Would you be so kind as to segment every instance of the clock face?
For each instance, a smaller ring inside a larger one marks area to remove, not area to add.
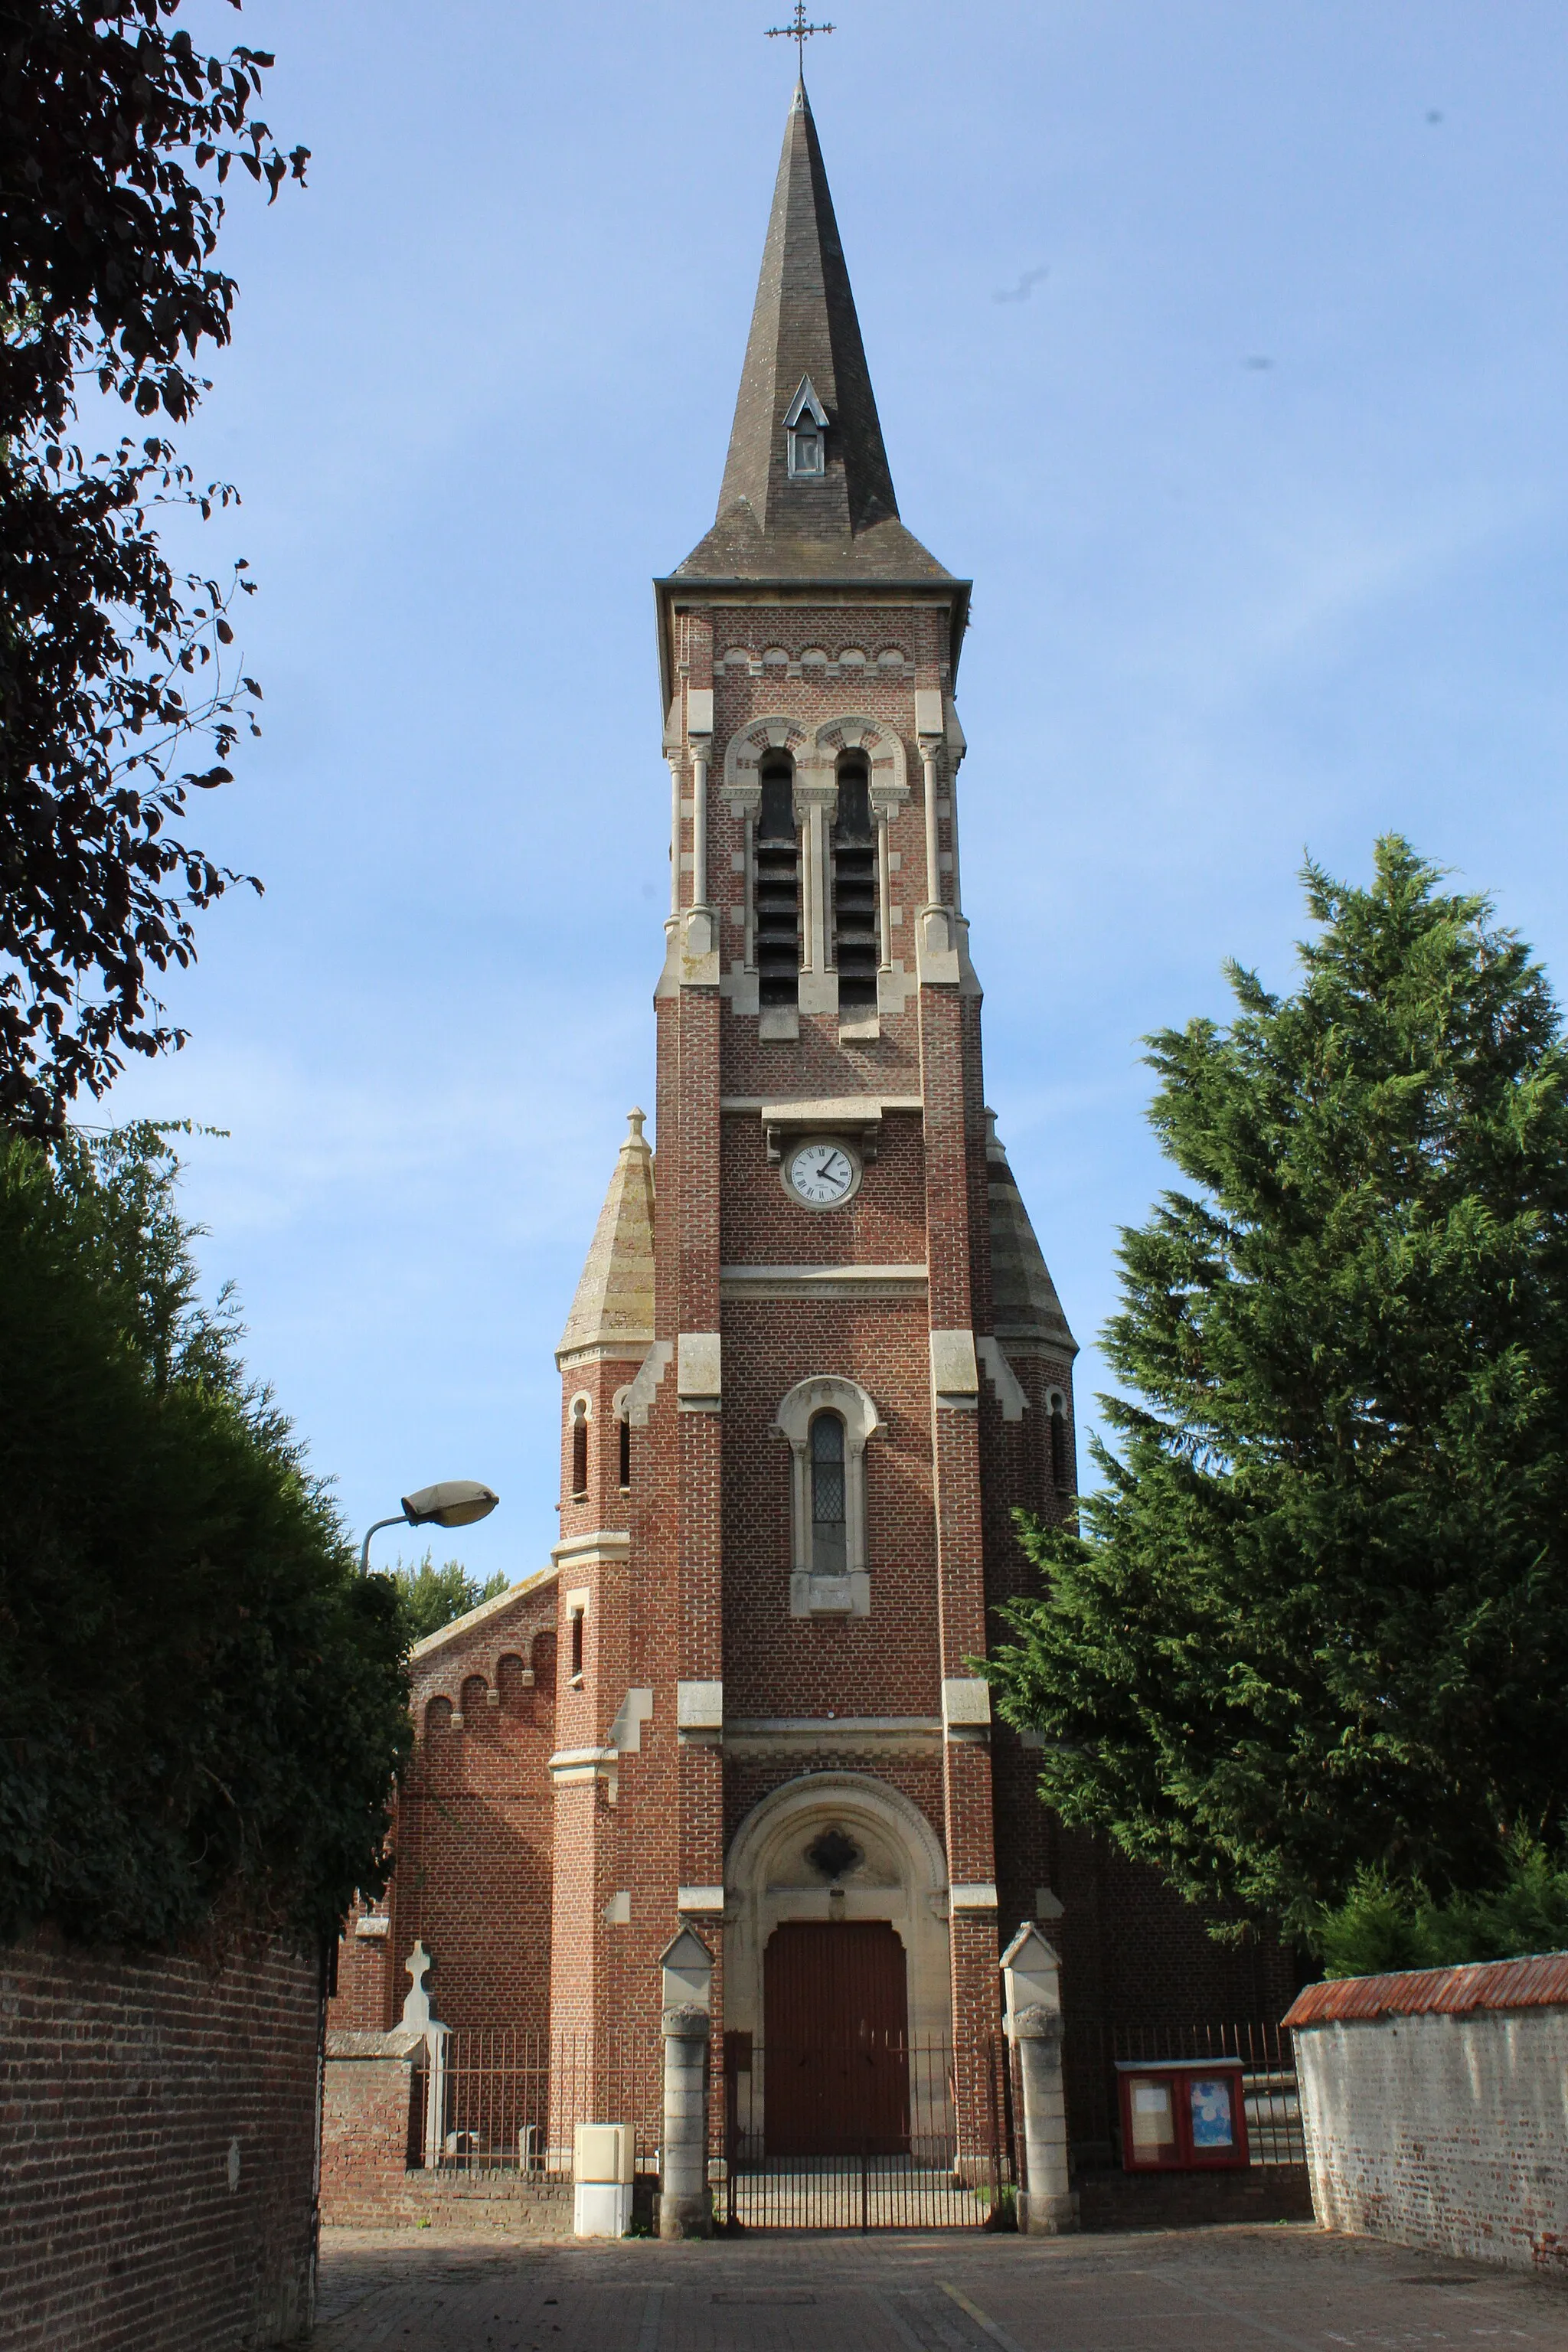
[[[790,1154],[784,1166],[788,1189],[801,1202],[815,1208],[835,1207],[847,1200],[858,1187],[860,1171],[856,1157],[846,1145],[828,1139],[818,1139],[799,1144]]]

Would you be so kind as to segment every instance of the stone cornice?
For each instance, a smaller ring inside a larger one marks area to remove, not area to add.
[[[845,1753],[940,1756],[942,1745],[942,1717],[784,1717],[731,1718],[726,1721],[722,1744],[726,1755],[752,1757]]]
[[[799,1299],[903,1300],[923,1298],[928,1284],[928,1268],[923,1265],[721,1265],[720,1269],[721,1301]]]
[[[630,1553],[632,1538],[627,1530],[598,1529],[563,1538],[552,1550],[552,1560],[558,1569],[580,1566],[599,1559],[626,1558]]]

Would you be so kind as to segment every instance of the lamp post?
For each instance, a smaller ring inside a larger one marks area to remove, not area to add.
[[[401,1512],[374,1523],[366,1531],[362,1547],[362,1573],[368,1573],[368,1555],[372,1536],[384,1528],[405,1524],[415,1527],[432,1524],[449,1528],[471,1524],[486,1517],[496,1507],[500,1497],[485,1484],[471,1480],[454,1480],[436,1484],[402,1499]]]

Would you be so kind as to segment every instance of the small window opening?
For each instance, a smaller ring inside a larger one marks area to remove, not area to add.
[[[798,844],[793,798],[793,762],[786,755],[765,760],[761,770],[761,801],[755,835],[755,953],[761,1004],[795,1006],[797,1003],[800,958],[800,885]]]
[[[631,1430],[629,1419],[623,1413],[618,1425],[619,1462],[619,1486],[623,1491],[629,1489],[631,1485]]]
[[[827,415],[807,376],[804,377],[783,418],[785,439],[786,466],[789,478],[821,478],[826,472],[825,432]]]
[[[821,477],[825,471],[824,436],[814,419],[807,415],[789,434],[789,471],[795,478]]]
[[[1062,1401],[1059,1397],[1052,1397],[1050,1412],[1050,1448],[1053,1483],[1059,1491],[1070,1490],[1071,1479],[1068,1425]]]
[[[584,1671],[584,1614],[580,1609],[572,1611],[569,1620],[569,1646],[570,1675],[573,1682],[581,1682]]]
[[[832,831],[835,958],[838,972],[840,1010],[876,1007],[879,943],[876,834],[869,799],[869,774],[863,761],[846,761],[839,770],[837,817]]]
[[[847,1567],[845,1424],[837,1413],[822,1412],[814,1419],[810,1432],[812,1518],[812,1567],[818,1575],[843,1576]]]
[[[573,1405],[572,1435],[572,1496],[574,1500],[584,1498],[588,1486],[588,1434],[585,1408],[580,1400]]]

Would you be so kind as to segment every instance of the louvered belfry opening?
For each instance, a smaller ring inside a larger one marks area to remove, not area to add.
[[[800,868],[798,838],[794,810],[793,762],[785,753],[764,761],[761,770],[761,802],[755,835],[755,952],[761,1004],[795,1007],[797,1003],[800,961]]]
[[[868,772],[862,761],[846,761],[839,768],[837,816],[833,830],[835,960],[838,973],[839,1010],[876,1008],[879,955],[876,835],[869,799]]]

